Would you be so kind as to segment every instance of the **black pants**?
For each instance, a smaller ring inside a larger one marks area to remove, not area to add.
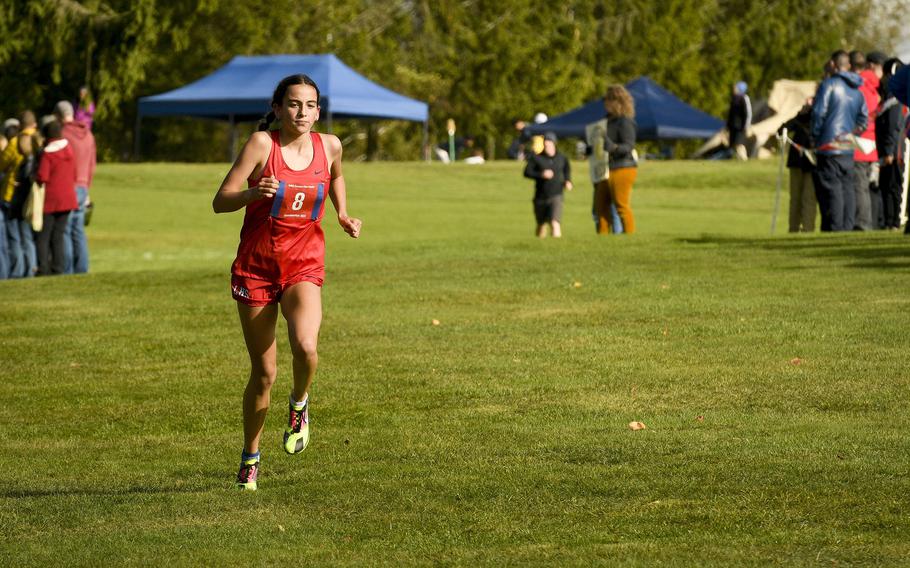
[[[882,165],[880,170],[879,185],[883,203],[884,219],[884,226],[887,228],[900,228],[900,211],[902,188],[901,184],[902,180],[902,173],[899,164],[894,162],[889,165]]]
[[[41,232],[37,234],[38,275],[63,274],[65,270],[64,237],[71,211],[54,213],[44,213],[43,218],[43,227]]]
[[[853,229],[855,221],[854,162],[853,154],[817,154],[818,163],[814,175],[815,186],[821,214],[821,231],[849,231]]]
[[[872,166],[872,162],[862,162],[854,161],[854,185],[855,207],[855,223],[853,228],[868,231],[874,229],[872,214],[872,204],[870,190],[870,179]]]

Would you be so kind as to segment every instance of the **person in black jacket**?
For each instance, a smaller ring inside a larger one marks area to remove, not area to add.
[[[605,232],[610,232],[610,223],[609,207],[611,203],[615,206],[623,227],[623,234],[633,234],[636,230],[634,217],[631,205],[631,196],[632,188],[637,177],[637,156],[634,148],[636,140],[637,128],[634,118],[635,114],[634,101],[630,93],[621,85],[612,85],[605,90],[604,103],[607,120],[607,125],[604,148],[609,155],[609,178],[599,184],[595,196],[595,206],[599,219],[608,225]]]
[[[890,78],[902,64],[899,59],[893,58],[886,61],[882,66],[883,78],[880,84],[881,103],[876,113],[875,121],[876,144],[880,162],[879,189],[882,198],[884,227],[891,230],[898,230],[900,226],[900,208],[902,197],[902,174],[900,160],[903,140],[901,134],[904,124],[901,105],[891,92],[888,86]]]
[[[752,112],[751,102],[747,93],[747,84],[743,81],[739,81],[734,85],[731,97],[726,124],[729,136],[729,148],[733,151],[733,155],[740,160],[748,160],[748,155],[746,146],[748,131],[751,126]]]
[[[811,142],[810,132],[811,120],[812,98],[809,98],[798,114],[783,125],[779,132],[786,128],[789,139],[794,143],[790,145],[786,164],[789,171],[790,187],[789,232],[814,232],[818,205],[812,176],[815,166],[808,153]]]
[[[524,176],[535,180],[534,212],[537,225],[536,232],[537,237],[542,238],[547,236],[546,226],[550,226],[552,236],[556,238],[561,237],[561,220],[563,205],[563,190],[572,190],[570,167],[568,159],[556,149],[556,137],[554,133],[549,132],[544,135],[544,148],[542,152],[530,156],[524,171]]]

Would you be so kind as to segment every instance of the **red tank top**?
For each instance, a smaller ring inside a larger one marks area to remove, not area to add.
[[[274,198],[259,199],[247,204],[237,255],[232,267],[232,274],[269,281],[279,284],[304,276],[324,279],[324,236],[320,223],[323,215],[331,178],[321,136],[314,132],[310,132],[313,148],[313,157],[309,166],[302,170],[294,170],[288,167],[282,156],[279,131],[273,131],[271,135],[272,143],[268,160],[259,178],[248,180],[249,187],[255,187],[261,178],[270,176],[279,179],[279,188]]]

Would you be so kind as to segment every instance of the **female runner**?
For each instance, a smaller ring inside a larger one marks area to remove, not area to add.
[[[276,378],[276,326],[279,308],[287,321],[293,361],[293,388],[290,394],[288,425],[284,434],[284,451],[293,454],[301,452],[308,444],[308,394],[317,366],[317,341],[321,320],[321,288],[324,277],[324,235],[321,227],[326,193],[332,199],[341,228],[352,237],[358,238],[362,222],[347,215],[345,184],[342,174],[342,146],[337,136],[311,132],[319,116],[319,89],[307,75],[294,75],[284,78],[273,92],[272,109],[258,132],[251,135],[212,201],[215,213],[230,212],[246,207],[237,256],[232,266],[231,285],[251,363],[250,377],[243,396],[244,446],[236,484],[240,489],[256,490],[260,459],[260,439],[270,401],[270,390]]]

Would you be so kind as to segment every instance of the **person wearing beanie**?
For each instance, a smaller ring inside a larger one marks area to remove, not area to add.
[[[78,206],[69,219],[64,238],[65,254],[65,273],[86,273],[89,268],[89,253],[88,242],[85,230],[86,213],[91,204],[89,192],[96,165],[96,144],[91,129],[91,123],[75,120],[73,105],[68,101],[60,101],[55,105],[54,114],[63,126],[62,135],[69,143],[73,151],[76,170],[76,184],[75,189]]]
[[[741,160],[748,160],[746,145],[748,131],[751,126],[752,113],[751,102],[747,94],[748,86],[743,80],[734,84],[729,107],[726,126],[729,134],[729,146],[735,157]]]
[[[882,220],[883,228],[894,231],[899,230],[901,223],[902,183],[903,176],[901,160],[904,144],[902,133],[905,123],[902,106],[889,87],[890,78],[902,67],[902,62],[896,58],[885,60],[881,66],[882,75],[879,88],[881,103],[876,111],[875,122],[876,143],[880,166],[878,187],[882,203]]]

